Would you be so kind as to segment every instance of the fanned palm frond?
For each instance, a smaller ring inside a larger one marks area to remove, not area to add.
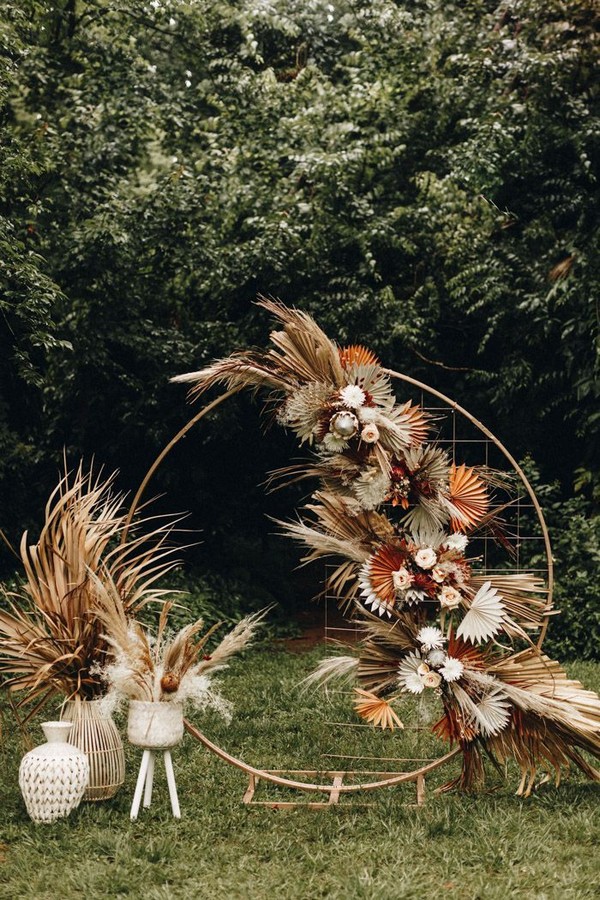
[[[456,512],[451,521],[451,528],[455,531],[468,530],[476,526],[486,513],[489,506],[489,495],[483,479],[479,476],[474,468],[463,465],[459,466],[451,465],[448,498]]]
[[[395,727],[403,729],[404,725],[388,701],[370,692],[359,688],[355,688],[355,693],[354,706],[355,710],[360,717],[369,723],[384,730],[388,727],[392,732]]]
[[[103,590],[112,591],[122,617],[131,615],[149,601],[162,598],[163,592],[155,587],[155,582],[173,567],[173,550],[166,543],[175,523],[166,521],[138,536],[132,533],[123,545],[117,542],[125,526],[126,517],[121,508],[122,498],[111,491],[115,476],[103,479],[84,472],[81,464],[75,475],[62,477],[46,506],[45,522],[37,542],[31,545],[25,532],[21,542],[21,554],[26,580],[23,592],[7,596],[9,610],[0,612],[0,670],[11,690],[24,692],[24,702],[39,700],[47,692],[92,697],[102,694],[103,686],[96,669],[105,660],[110,647],[103,635],[103,624],[96,614],[96,598]]]
[[[517,622],[520,627],[526,630],[538,630],[551,611],[547,602],[547,589],[543,580],[531,573],[520,573],[505,575],[499,575],[493,573],[484,575],[473,574],[469,581],[469,586],[477,592],[487,582],[498,591],[502,598],[502,602],[508,615]]]

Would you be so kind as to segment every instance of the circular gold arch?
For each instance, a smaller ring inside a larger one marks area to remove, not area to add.
[[[284,787],[311,793],[359,793],[409,782],[419,782],[428,774],[446,764],[462,752],[460,747],[455,748],[443,756],[410,772],[391,774],[389,778],[366,783],[346,784],[320,784],[303,782],[283,777],[282,775],[255,767],[233,756],[210,740],[192,723],[186,719],[185,726],[188,733],[212,753],[225,762],[243,771],[252,778],[259,779]],[[547,613],[536,645],[541,648],[547,630],[554,586],[552,551],[548,531],[540,504],[530,483],[522,469],[504,445],[495,437],[491,431],[455,401],[428,385],[402,373],[389,369],[382,369],[391,378],[405,382],[443,401],[450,409],[463,416],[492,441],[508,461],[519,477],[531,501],[539,522],[544,542],[548,568],[548,584]],[[136,492],[129,510],[121,540],[125,542],[134,515],[153,476],[168,454],[196,423],[227,399],[240,391],[243,387],[237,386],[225,392],[200,409],[168,443],[153,462]]]

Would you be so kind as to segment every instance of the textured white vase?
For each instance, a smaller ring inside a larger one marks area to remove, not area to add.
[[[164,750],[173,747],[180,743],[184,733],[182,704],[177,702],[162,702],[130,701],[128,723],[128,738],[131,744],[147,749]]]
[[[66,741],[72,728],[71,723],[54,721],[41,724],[48,742],[26,753],[21,762],[19,772],[19,784],[28,813],[34,822],[52,822],[67,815],[78,806],[83,796],[89,777],[89,762],[84,752]]]

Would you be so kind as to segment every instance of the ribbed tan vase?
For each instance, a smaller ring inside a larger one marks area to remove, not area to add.
[[[84,700],[77,698],[64,704],[60,720],[73,722],[73,727],[69,739],[71,743],[85,752],[89,760],[90,770],[89,782],[83,797],[84,801],[100,801],[113,797],[124,781],[125,773],[125,761],[123,743],[118,730],[112,718],[103,711],[101,700]]]

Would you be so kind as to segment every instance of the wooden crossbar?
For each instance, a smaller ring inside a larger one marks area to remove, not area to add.
[[[266,775],[306,776],[310,778],[331,779],[331,785],[328,800],[318,801],[258,800],[254,797],[261,780],[260,776],[254,773],[249,773],[249,781],[242,802],[246,805],[258,806],[273,809],[291,809],[299,807],[310,809],[325,809],[339,804],[340,791],[343,787],[345,780],[361,779],[365,776],[376,776],[380,781],[380,786],[385,786],[385,780],[393,781],[400,775],[408,776],[412,773],[401,772],[354,771],[288,770],[270,769],[265,771]],[[416,790],[416,806],[422,806],[425,801],[425,776],[421,773],[416,773],[414,779]],[[373,806],[374,804],[360,802],[359,806]]]

